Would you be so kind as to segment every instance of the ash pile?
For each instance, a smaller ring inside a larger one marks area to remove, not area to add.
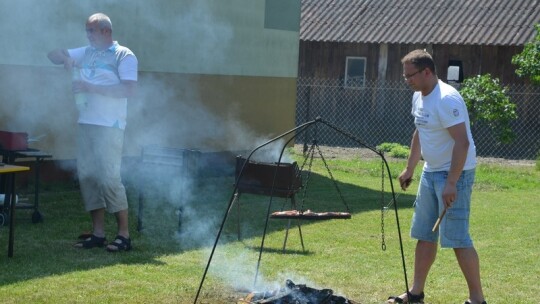
[[[296,285],[291,280],[287,280],[285,287],[274,291],[253,292],[246,296],[246,298],[240,300],[237,304],[242,304],[246,303],[253,304],[330,304],[360,304],[359,302],[355,302],[344,297],[335,295],[333,294],[333,290],[329,289],[314,289],[301,284]]]

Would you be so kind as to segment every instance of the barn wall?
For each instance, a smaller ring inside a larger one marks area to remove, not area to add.
[[[388,44],[387,73],[384,79],[392,81],[402,81],[402,67],[400,61],[403,56],[414,49],[421,48],[426,49],[432,53],[434,57],[439,77],[445,81],[447,77],[447,69],[449,60],[461,60],[463,64],[463,70],[465,78],[480,74],[490,73],[493,77],[498,77],[504,83],[525,83],[526,80],[519,78],[515,73],[515,66],[511,64],[512,56],[522,51],[523,47],[509,46],[434,45],[412,44],[403,45],[393,44]],[[346,56],[359,56],[367,58],[366,76],[368,80],[374,80],[382,77],[378,74],[379,44],[368,44],[324,42],[300,41],[299,77],[312,77],[338,79],[344,79]]]

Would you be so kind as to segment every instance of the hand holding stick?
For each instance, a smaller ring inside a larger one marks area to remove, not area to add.
[[[438,218],[432,229],[432,233],[433,232],[437,231],[438,228],[445,214],[446,214],[447,209],[445,206],[445,208],[441,214]]]
[[[403,181],[400,180],[400,185],[403,191],[405,191],[410,185],[412,181],[412,177],[410,178],[409,178]]]

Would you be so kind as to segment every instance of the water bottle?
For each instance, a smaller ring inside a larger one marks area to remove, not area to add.
[[[0,194],[0,205],[4,205],[5,199],[5,194]],[[18,201],[18,195],[16,195],[15,198],[15,203],[19,202]]]
[[[83,109],[85,107],[86,103],[86,97],[84,93],[74,93],[74,97],[76,106],[79,111]],[[72,80],[73,82],[78,81],[82,80],[81,79],[80,69],[77,67],[73,67],[72,70]]]

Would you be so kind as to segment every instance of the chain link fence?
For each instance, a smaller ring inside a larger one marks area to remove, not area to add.
[[[297,84],[296,126],[319,117],[345,130],[362,139],[368,146],[375,147],[382,143],[397,143],[408,146],[415,127],[410,112],[413,91],[403,82],[386,82],[376,81],[345,84],[342,79],[327,79],[299,78]],[[504,85],[509,89],[508,93],[512,102],[517,105],[518,119],[511,124],[515,137],[512,143],[506,144],[500,143],[491,128],[480,122],[473,122],[472,129],[478,156],[512,159],[536,159],[540,150],[540,87],[529,85]],[[323,126],[314,130],[310,130],[296,138],[296,144],[310,144],[315,138],[320,145],[348,147],[355,145],[349,140],[341,136],[329,128]]]

